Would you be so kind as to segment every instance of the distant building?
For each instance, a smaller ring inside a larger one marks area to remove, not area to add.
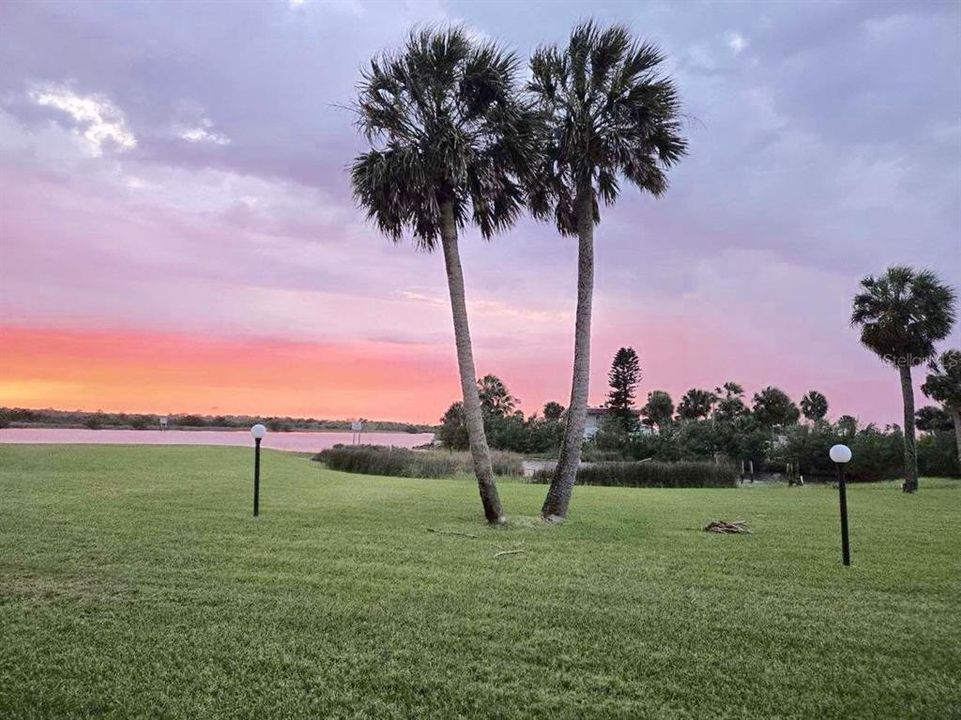
[[[160,430],[166,430],[168,427],[168,416],[159,416],[159,422]]]
[[[588,408],[587,413],[585,429],[585,439],[592,439],[597,433],[606,417],[611,414],[611,410],[604,407],[598,408]],[[643,425],[639,425],[638,432],[645,433],[651,432],[650,428]],[[640,418],[640,413],[637,409],[631,411],[635,418]]]

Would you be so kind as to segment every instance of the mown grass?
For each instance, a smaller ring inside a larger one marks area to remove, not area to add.
[[[262,517],[250,518],[250,453],[242,449],[189,447],[0,446],[0,718],[541,717],[733,717],[957,717],[961,706],[961,484],[947,481],[924,482],[918,496],[905,496],[891,484],[850,488],[853,567],[839,564],[836,494],[828,487],[658,490],[588,487],[576,489],[570,522],[554,528],[534,520],[545,487],[502,482],[501,493],[513,520],[504,530],[481,525],[475,488],[467,481],[367,477],[326,471],[303,457],[267,451],[263,458]],[[711,518],[746,519],[756,531],[752,536],[718,536],[699,530]],[[478,537],[426,532],[429,527]]]

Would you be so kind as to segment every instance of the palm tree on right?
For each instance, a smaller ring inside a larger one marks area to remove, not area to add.
[[[578,237],[578,280],[572,385],[567,424],[555,473],[542,509],[544,519],[559,520],[566,516],[578,466],[587,413],[594,264],[593,234],[600,217],[600,200],[609,206],[617,200],[623,179],[658,197],[668,189],[666,171],[686,154],[686,141],[681,132],[681,106],[676,85],[663,71],[664,56],[655,45],[635,40],[627,28],[617,25],[602,29],[591,20],[575,26],[566,47],[550,46],[537,49],[531,60],[531,79],[527,87],[548,126],[539,181],[528,188],[531,213],[542,218],[553,217],[560,234]]]
[[[942,353],[939,358],[932,359],[929,365],[929,372],[921,389],[926,396],[942,404],[944,409],[951,417],[954,427],[959,461],[961,465],[961,350],[951,349]]]
[[[861,282],[860,291],[854,298],[851,324],[861,329],[861,343],[899,371],[904,409],[904,448],[905,482],[903,488],[906,492],[915,492],[918,488],[917,454],[916,449],[914,391],[912,381],[912,368],[929,360],[935,355],[935,344],[950,334],[955,318],[955,291],[942,283],[933,272],[898,265],[888,268],[882,275],[865,277]]]

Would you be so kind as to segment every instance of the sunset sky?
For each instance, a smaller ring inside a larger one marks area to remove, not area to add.
[[[336,2],[7,2],[0,3],[0,405],[162,412],[241,413],[436,421],[459,391],[443,260],[379,236],[351,201],[346,167],[363,146],[348,111],[360,67],[375,52],[398,44],[416,23],[465,23],[480,37],[496,38],[525,56],[540,43],[563,41],[573,24],[591,11],[600,22],[622,21],[666,50],[689,116],[690,154],[671,175],[672,189],[658,201],[627,188],[596,231],[597,255],[591,402],[603,402],[610,359],[622,344],[638,350],[644,375],[640,395],[661,387],[678,398],[687,388],[738,380],[750,393],[773,383],[796,398],[814,388],[829,396],[832,417],[847,413],[882,423],[899,421],[901,401],[896,373],[860,346],[847,318],[859,278],[897,262],[929,267],[956,288],[961,282],[961,3],[784,3]],[[557,237],[552,226],[526,221],[489,243],[467,231],[461,243],[478,371],[502,376],[528,413],[569,395],[577,242]],[[961,345],[958,328],[946,345]]]

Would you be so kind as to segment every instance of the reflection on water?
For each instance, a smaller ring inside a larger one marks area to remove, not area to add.
[[[253,441],[248,431],[124,430],[98,430],[61,428],[35,429],[8,428],[0,430],[0,443],[85,444],[206,445],[251,446]],[[269,432],[261,444],[265,448],[289,451],[314,452],[327,448],[339,443],[351,444],[353,435],[349,432]],[[426,433],[416,433],[365,432],[361,434],[361,442],[368,444],[386,445],[409,448],[431,442],[434,434]]]

